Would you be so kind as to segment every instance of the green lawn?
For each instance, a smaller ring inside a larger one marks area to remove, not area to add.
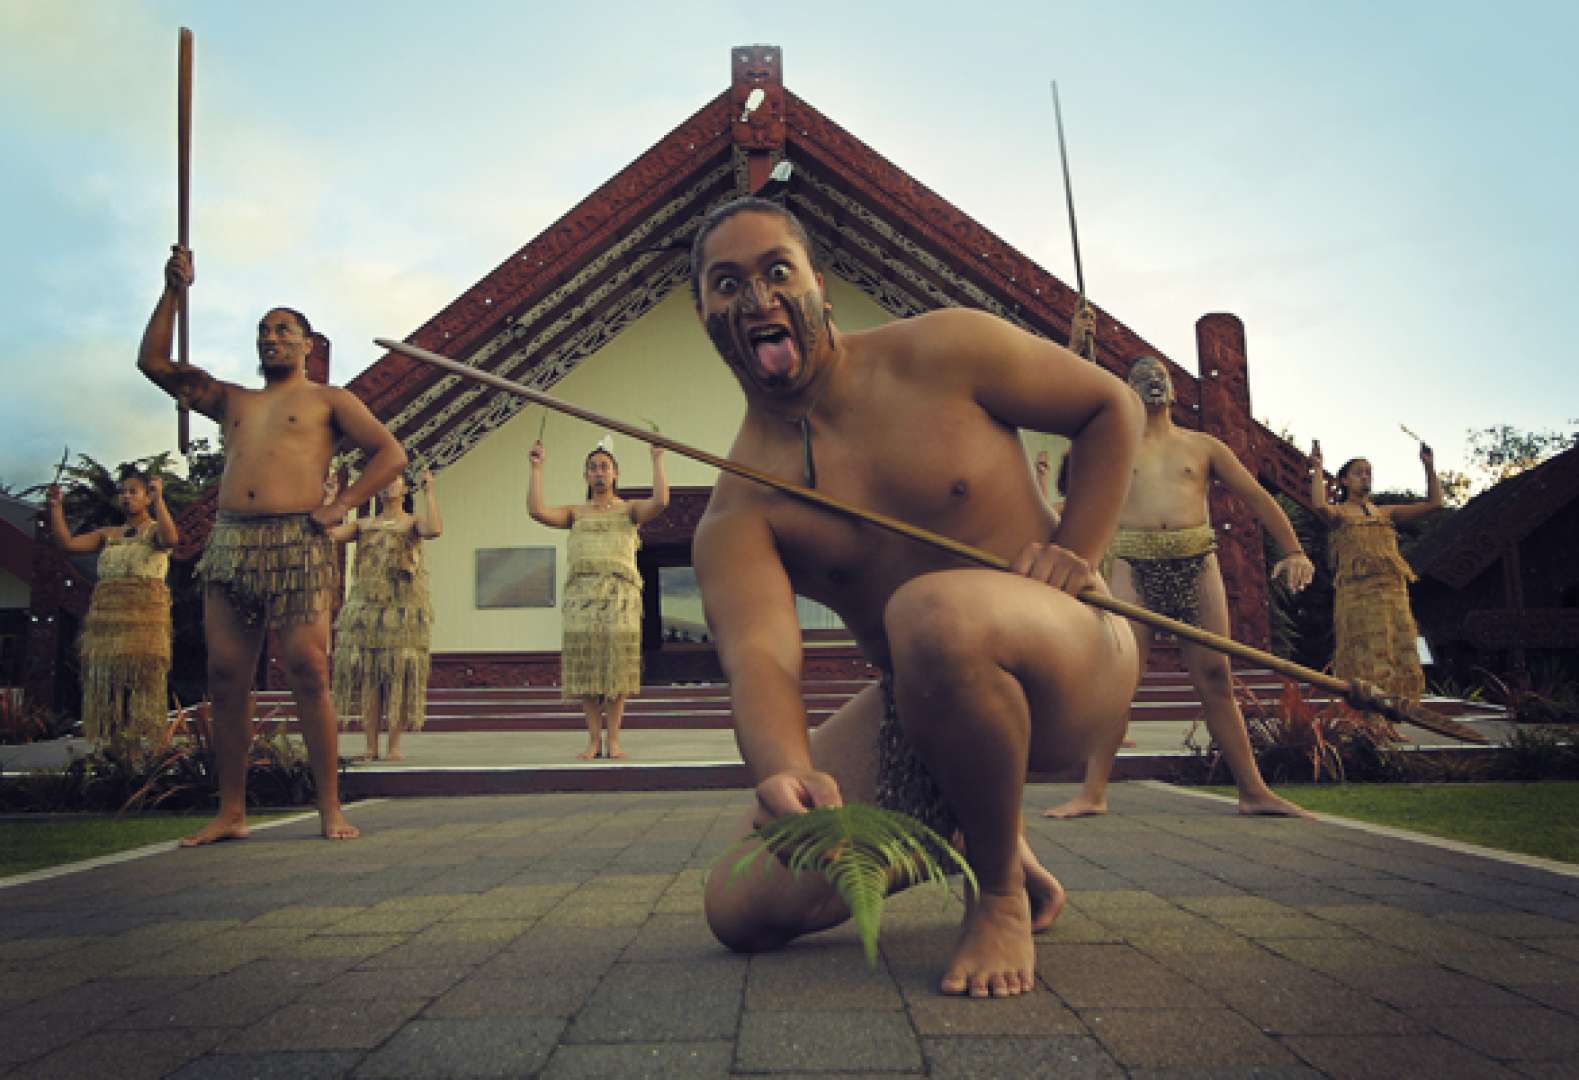
[[[1529,855],[1579,863],[1579,782],[1543,782],[1539,783],[1431,784],[1350,784],[1278,786],[1273,790],[1317,814],[1332,814]],[[1234,789],[1216,787],[1205,790],[1232,795]]]
[[[210,817],[206,814],[167,814],[151,813],[139,815],[63,815],[15,816],[0,820],[0,878],[179,838],[197,830]],[[254,824],[295,814],[302,811],[272,811],[249,814],[249,822]]]

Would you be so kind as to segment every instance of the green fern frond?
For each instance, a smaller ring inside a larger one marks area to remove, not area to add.
[[[876,965],[876,948],[883,901],[892,886],[946,881],[947,867],[961,871],[972,893],[980,891],[973,872],[962,856],[938,833],[914,818],[869,804],[855,803],[782,817],[754,831],[749,838],[760,842],[737,861],[731,870],[731,880],[745,874],[765,852],[781,860],[796,875],[808,869],[825,876],[849,908],[869,964]]]

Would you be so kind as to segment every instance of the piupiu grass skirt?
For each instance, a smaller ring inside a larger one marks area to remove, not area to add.
[[[1418,704],[1426,685],[1417,650],[1418,627],[1411,613],[1408,585],[1416,576],[1398,551],[1395,528],[1389,520],[1378,515],[1343,520],[1329,533],[1329,557],[1333,565],[1335,654],[1333,668],[1339,678],[1364,680],[1411,705]]]
[[[337,618],[333,665],[333,697],[342,726],[347,724],[350,713],[366,719],[364,711],[375,694],[382,701],[384,719],[390,729],[418,730],[423,726],[430,669],[432,612],[426,603],[391,606],[358,598],[355,590]]]
[[[333,541],[313,523],[307,513],[255,514],[220,511],[209,541],[194,573],[209,589],[219,589],[249,626],[280,630],[290,625],[310,623],[332,609],[339,578]]]
[[[167,679],[171,661],[171,595],[163,580],[141,578],[118,578],[100,581],[95,587],[79,641],[82,676],[82,718],[85,735],[94,742],[156,740],[162,732],[168,709]]]
[[[563,632],[562,659],[562,697],[567,701],[590,697],[605,699],[636,694],[640,690],[642,597],[639,577],[613,560],[583,560],[574,567],[567,581],[561,609]]]
[[[1339,678],[1364,680],[1411,705],[1418,704],[1426,686],[1417,651],[1418,628],[1411,612],[1406,579],[1386,568],[1374,574],[1345,576],[1335,587],[1334,622],[1336,649],[1333,667]]]

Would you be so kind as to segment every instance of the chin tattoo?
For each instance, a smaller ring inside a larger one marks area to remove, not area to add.
[[[744,369],[745,359],[749,354],[749,345],[740,331],[737,308],[733,303],[727,311],[708,315],[705,321],[706,332],[720,356],[733,368]]]

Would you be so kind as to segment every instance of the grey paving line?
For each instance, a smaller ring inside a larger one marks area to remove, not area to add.
[[[168,840],[118,852],[11,876],[0,878],[0,890],[65,876],[116,864],[133,861],[179,849],[179,840]],[[296,823],[317,816],[317,810],[310,810],[292,816],[251,825],[249,831],[256,832]],[[347,812],[389,801],[386,799],[366,799],[343,805]]]
[[[1317,816],[1318,821],[1386,837],[1414,842],[1426,846],[1457,853],[1477,856],[1512,865],[1543,870],[1571,878],[1579,878],[1579,865],[1469,843],[1322,812]],[[1183,788],[1163,781],[1140,780],[1132,782],[1154,789],[1166,791],[1179,796],[1232,804],[1236,803],[1235,797]]]

